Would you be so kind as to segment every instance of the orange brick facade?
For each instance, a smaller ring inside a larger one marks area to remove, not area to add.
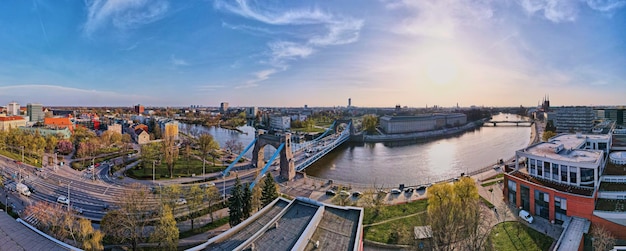
[[[529,207],[531,215],[536,215],[535,208],[535,190],[539,190],[550,195],[549,204],[549,216],[548,220],[552,221],[555,220],[555,202],[554,197],[556,196],[567,200],[567,216],[574,216],[586,219],[591,221],[592,225],[599,225],[604,227],[612,233],[615,238],[622,239],[626,239],[626,226],[614,223],[603,218],[593,215],[593,211],[595,210],[595,198],[596,194],[592,197],[577,195],[560,191],[550,188],[542,186],[536,184],[517,177],[505,174],[504,181],[503,195],[506,202],[510,204],[509,197],[509,192],[508,181],[510,180],[516,182],[516,207],[520,208],[522,203],[521,196],[521,185],[528,187],[530,191],[529,195],[530,209]]]
[[[566,199],[567,201],[567,216],[575,216],[591,220],[595,206],[595,201],[594,197],[581,196],[563,192],[546,187],[540,186],[534,183],[508,175],[504,175],[504,185],[503,194],[506,201],[508,202],[509,191],[508,184],[508,180],[513,180],[516,184],[516,207],[520,208],[522,203],[521,196],[521,186],[522,184],[530,189],[529,197],[530,207],[530,213],[534,215],[536,214],[535,209],[535,190],[540,190],[541,192],[549,194],[549,216],[548,220],[552,221],[555,220],[555,196]]]

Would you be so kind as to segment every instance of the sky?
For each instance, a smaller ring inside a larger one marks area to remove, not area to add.
[[[272,0],[256,1],[234,0],[197,1],[155,0],[6,0],[0,2],[0,104],[16,101],[23,105],[27,103],[41,103],[45,106],[187,106],[191,105],[218,106],[222,102],[229,102],[231,106],[260,106],[289,107],[346,106],[349,98],[356,107],[392,107],[396,105],[413,107],[452,106],[535,106],[548,94],[552,106],[575,105],[625,105],[626,99],[626,0],[363,0],[317,1]]]

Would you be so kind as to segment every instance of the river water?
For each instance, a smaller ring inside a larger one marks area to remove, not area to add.
[[[408,185],[423,184],[459,176],[462,173],[468,173],[485,167],[494,165],[499,159],[508,159],[514,156],[515,151],[527,146],[530,140],[531,127],[525,126],[504,126],[490,127],[486,126],[465,133],[447,138],[417,143],[373,143],[357,144],[345,143],[328,154],[306,169],[307,175],[325,179],[330,179],[354,183],[384,185],[406,184]],[[228,139],[236,139],[246,146],[254,139],[254,128],[248,126],[240,128],[248,135],[229,130],[217,128],[204,128],[195,130],[205,130],[213,135],[222,147]],[[510,114],[499,114],[494,116],[492,120],[525,120],[525,118]],[[250,150],[245,157],[250,157]]]

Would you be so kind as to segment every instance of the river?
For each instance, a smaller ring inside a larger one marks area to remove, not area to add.
[[[407,144],[369,143],[361,144],[345,143],[328,154],[306,169],[307,175],[327,179],[339,180],[352,183],[385,185],[404,184],[411,185],[428,183],[458,176],[462,173],[468,173],[495,164],[498,159],[508,159],[514,156],[516,150],[523,148],[529,144],[531,128],[526,126],[506,126],[490,127],[486,126],[465,133],[447,138],[418,143]],[[230,130],[215,128],[203,128],[217,139],[222,147],[228,139],[236,139],[246,146],[254,139],[254,128],[246,126],[239,129],[249,134],[243,134]],[[510,114],[499,114],[494,116],[492,120],[524,120],[525,118]],[[250,150],[245,156],[250,157]]]

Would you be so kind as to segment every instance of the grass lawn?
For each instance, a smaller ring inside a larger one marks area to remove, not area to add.
[[[381,224],[368,227],[364,227],[364,237],[366,239],[378,242],[394,244],[410,244],[413,237],[413,227],[423,225],[425,214],[421,214],[386,222]],[[373,208],[365,208],[363,224],[366,225],[396,218],[426,211],[427,205],[427,200],[419,200],[408,203],[388,206],[383,206],[378,215],[375,215]]]
[[[364,227],[364,238],[368,240],[384,243],[393,244],[402,244],[407,245],[412,244],[413,238],[413,227],[423,225],[425,214],[417,215],[392,221],[381,224],[368,227]]]
[[[494,250],[522,250],[526,251],[539,250],[548,250],[553,242],[553,239],[528,227],[521,223],[516,221],[512,221],[508,222],[504,222],[497,225],[492,229],[491,236],[493,243]]]
[[[365,225],[386,220],[420,212],[425,211],[428,205],[427,200],[419,200],[411,202],[405,204],[401,204],[388,206],[383,207],[378,215],[374,215],[374,210],[370,207],[365,208],[364,215],[363,224]]]
[[[313,133],[321,133],[326,131],[326,129],[315,127],[311,127],[313,128],[291,128],[292,131],[296,132]]]
[[[188,161],[183,158],[179,158],[174,165],[174,177],[189,177],[193,174],[198,175],[202,175],[202,161],[191,157]],[[138,179],[152,179],[152,163],[144,163],[146,168],[142,168],[142,164],[138,165],[137,169],[127,171],[127,176]],[[169,176],[169,171],[167,167],[167,163],[165,161],[161,161],[161,163],[156,163],[155,169],[155,173],[156,179],[164,178]],[[223,166],[217,166],[211,165],[210,159],[207,159],[206,167],[205,172],[208,173],[218,172],[223,170],[226,168]]]
[[[41,161],[41,157],[39,157],[33,158],[27,154],[25,155],[24,156],[24,163],[27,164],[37,167],[41,167],[42,166]],[[22,157],[21,152],[19,153],[15,153],[10,151],[6,149],[2,150],[0,150],[0,155],[2,155],[15,160],[17,161],[21,161]]]

